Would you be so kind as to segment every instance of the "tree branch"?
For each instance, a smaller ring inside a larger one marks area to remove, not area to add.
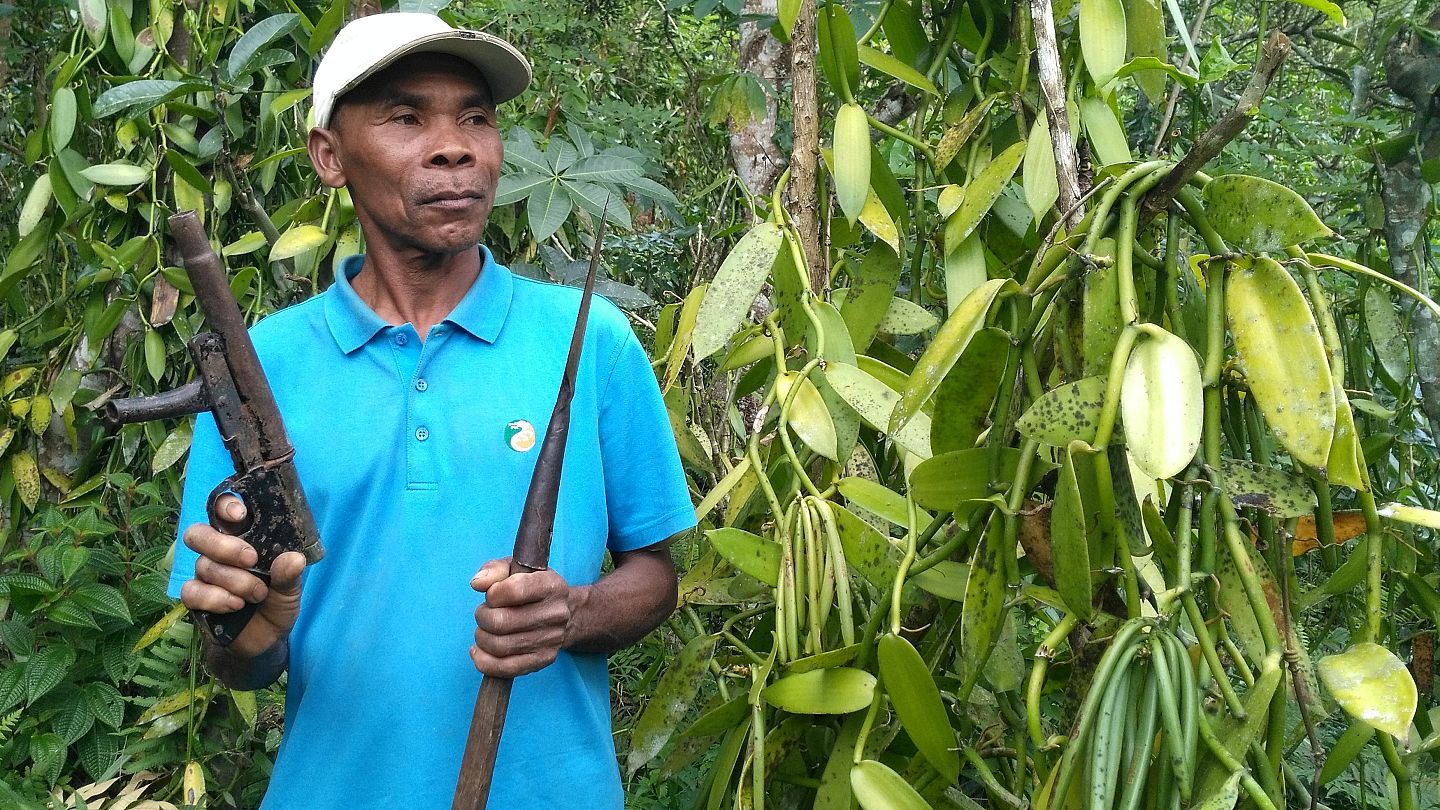
[[[1063,77],[1054,25],[1053,10],[1050,0],[1031,0],[1030,7],[1036,46],[1037,73],[1044,99],[1049,132],[1051,136],[1059,191],[1057,203],[1067,230],[1073,231],[1081,219],[1080,200],[1081,196],[1077,153],[1069,125]]]
[[[1233,107],[1206,131],[1197,138],[1189,151],[1162,182],[1145,199],[1141,214],[1141,221],[1147,221],[1166,209],[1178,191],[1207,163],[1221,152],[1225,146],[1236,137],[1259,111],[1259,106],[1280,68],[1293,50],[1290,39],[1278,30],[1272,32],[1266,42],[1251,79]]]

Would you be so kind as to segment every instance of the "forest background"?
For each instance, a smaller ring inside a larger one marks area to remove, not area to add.
[[[517,272],[577,284],[600,215],[610,218],[601,291],[627,310],[654,359],[703,526],[674,549],[684,577],[678,613],[650,638],[612,658],[616,740],[631,807],[1276,807],[1440,807],[1440,719],[1435,700],[1440,384],[1435,183],[1440,182],[1440,8],[1421,0],[1040,0],[1014,5],[993,0],[602,0],[401,2],[510,37],[536,64],[532,90],[502,111],[508,165],[486,241]],[[169,212],[199,209],[252,319],[323,290],[336,260],[363,248],[346,195],[320,188],[303,156],[309,73],[344,19],[377,10],[374,0],[29,0],[0,6],[0,728],[0,805],[7,807],[255,807],[281,737],[284,691],[230,692],[204,673],[194,626],[162,595],[189,424],[102,425],[96,412],[109,398],[172,388],[191,375],[184,343],[204,326],[165,230]]]

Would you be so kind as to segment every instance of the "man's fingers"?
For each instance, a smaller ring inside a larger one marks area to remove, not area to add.
[[[183,584],[181,591],[181,601],[189,609],[217,613],[229,613],[241,609],[245,603],[242,598],[222,587],[197,580],[191,580]]]
[[[258,603],[264,600],[268,594],[268,588],[260,579],[246,569],[225,565],[207,557],[201,557],[196,560],[195,569],[195,578],[206,584],[221,588],[241,599],[252,602]]]
[[[241,568],[249,568],[254,566],[259,558],[255,549],[242,539],[219,532],[208,525],[196,523],[187,528],[183,538],[186,545],[202,557],[206,557],[223,564]]]
[[[498,657],[473,644],[469,650],[472,661],[477,670],[487,676],[514,678],[537,671],[547,666],[555,660],[556,654],[554,650],[544,651],[521,655]]]
[[[292,552],[280,554],[271,565],[271,590],[277,593],[292,594],[299,590],[301,583],[301,576],[306,564],[304,555],[299,552]]]
[[[542,571],[517,573],[497,581],[485,588],[486,602],[493,607],[508,607],[528,604],[564,596],[569,587],[560,575],[552,570],[547,569]],[[477,578],[487,570],[483,567]]]
[[[506,557],[487,561],[473,576],[470,584],[473,589],[479,592],[488,594],[489,590],[497,583],[509,577],[510,563],[510,558]]]

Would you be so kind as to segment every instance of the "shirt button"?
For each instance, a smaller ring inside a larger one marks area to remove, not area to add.
[[[418,379],[415,384],[416,391],[425,392],[428,388],[428,382],[423,379]]]
[[[404,346],[408,343],[408,336],[403,333],[397,333],[394,338],[395,345]]]
[[[418,441],[426,441],[429,436],[429,432],[427,428],[422,426],[415,431],[415,436]]]

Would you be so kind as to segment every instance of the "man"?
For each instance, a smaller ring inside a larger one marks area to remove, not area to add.
[[[480,674],[518,678],[499,752],[491,808],[622,807],[611,733],[605,655],[644,636],[673,609],[676,583],[665,540],[695,523],[668,424],[649,363],[620,311],[598,299],[592,312],[572,406],[572,421],[549,570],[509,575],[507,561],[538,447],[554,402],[579,301],[579,291],[514,277],[478,242],[492,206],[503,154],[494,106],[518,95],[530,80],[529,64],[510,44],[488,35],[452,29],[432,14],[385,14],[359,19],[342,30],[315,73],[310,158],[325,185],[350,189],[368,253],[342,263],[330,290],[257,323],[252,336],[297,450],[296,463],[328,554],[309,569],[295,552],[276,560],[268,587],[247,570],[256,555],[242,540],[204,524],[204,496],[230,469],[210,419],[198,419],[179,524],[185,529],[169,587],[192,609],[227,613],[250,601],[261,607],[231,647],[206,651],[211,670],[236,689],[267,685],[288,668],[286,727],[264,808],[442,808],[450,805]],[[244,506],[231,497],[220,508],[231,526],[244,518]],[[607,548],[614,570],[599,577]]]

